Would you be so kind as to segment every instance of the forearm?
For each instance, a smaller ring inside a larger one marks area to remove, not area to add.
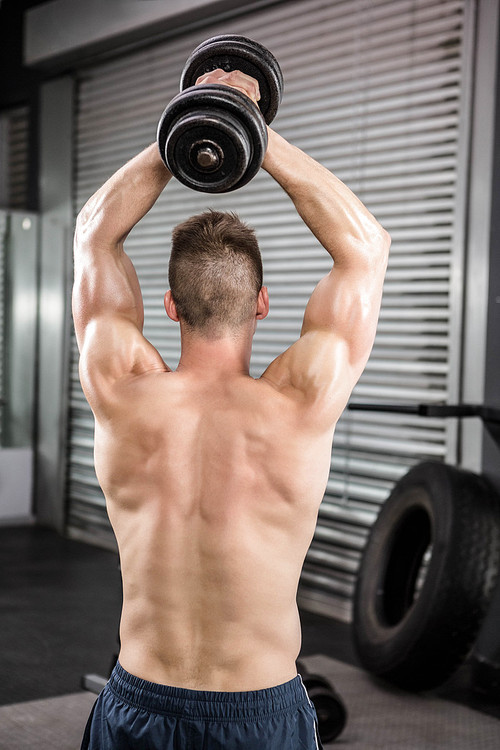
[[[337,263],[349,263],[369,259],[380,249],[387,249],[389,242],[388,235],[375,218],[353,192],[328,170],[302,151],[290,144],[275,132],[269,129],[269,146],[262,166],[274,178],[289,195],[302,219]]]
[[[117,171],[87,202],[78,215],[76,240],[91,236],[105,246],[120,245],[134,226],[152,207],[172,176],[162,162],[156,144],[152,144]]]

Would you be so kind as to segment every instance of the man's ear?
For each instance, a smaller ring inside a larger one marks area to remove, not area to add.
[[[177,313],[176,306],[174,301],[170,289],[165,293],[164,300],[164,304],[166,312],[169,318],[175,322],[179,322],[179,317]]]
[[[267,287],[263,286],[260,291],[258,296],[257,305],[257,310],[256,319],[264,319],[268,315],[269,311],[269,297]]]

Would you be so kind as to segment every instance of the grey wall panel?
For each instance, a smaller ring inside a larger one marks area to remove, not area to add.
[[[66,449],[68,401],[68,384],[70,324],[70,298],[72,267],[72,234],[73,228],[72,191],[73,81],[69,76],[45,83],[41,88],[40,135],[40,278],[38,356],[38,388],[36,444],[35,501],[37,519],[44,524],[63,531],[65,520],[65,481],[67,464]]]
[[[284,69],[285,97],[273,127],[331,169],[357,193],[391,233],[393,242],[378,332],[372,356],[354,394],[355,400],[441,402],[458,398],[458,383],[450,367],[460,354],[460,329],[452,322],[460,317],[461,298],[453,282],[462,262],[461,231],[465,216],[457,210],[463,204],[467,114],[464,84],[470,61],[463,37],[473,20],[464,0],[367,0],[326,3],[321,0],[296,0],[244,16],[238,23],[217,24],[129,56],[82,71],[79,84],[77,135],[76,210],[124,162],[154,139],[157,118],[176,91],[183,62],[195,45],[213,33],[236,32],[258,39],[275,53]],[[265,282],[270,290],[271,314],[258,328],[250,370],[255,377],[299,335],[304,306],[317,281],[329,268],[329,257],[302,224],[289,200],[264,171],[242,190],[222,196],[209,196],[172,184],[127,240],[127,250],[136,265],[142,286],[146,313],[145,332],[172,368],[179,357],[178,328],[166,318],[161,303],[166,286],[170,232],[178,221],[209,206],[236,211],[256,228],[264,258]],[[409,415],[345,413],[337,428],[332,457],[332,472],[320,513],[315,538],[305,564],[300,593],[302,604],[348,620],[356,568],[370,527],[396,480],[421,459],[455,459],[454,428],[442,419],[423,420]],[[92,467],[92,419],[78,383],[76,350],[73,344],[69,485],[71,534],[92,538],[107,532],[104,504]]]
[[[33,430],[38,300],[37,258],[38,216],[26,212],[0,211],[0,395],[2,402],[0,409],[0,521],[4,523],[28,522],[32,519],[33,481]]]
[[[463,401],[471,403],[483,403],[486,397],[491,398],[491,386],[486,387],[486,380],[490,378],[489,373],[487,337],[488,333],[488,297],[490,290],[490,253],[494,202],[495,128],[495,106],[498,93],[495,88],[498,84],[497,68],[499,13],[498,2],[480,2],[477,23],[477,34],[480,41],[480,50],[475,68],[475,77],[470,179],[470,221],[468,225],[468,244],[470,261],[467,265],[465,280],[466,285],[465,306],[463,374]],[[463,443],[462,450],[463,462],[467,469],[479,472],[483,469],[483,451],[485,436],[487,446],[492,447],[480,420],[465,420],[463,426]],[[493,472],[490,467],[488,473],[500,484],[500,474],[497,467]]]
[[[5,254],[8,223],[8,212],[0,210],[0,445],[2,440],[5,391],[4,385],[5,361],[6,352],[4,339],[5,329],[5,272],[6,252]]]
[[[500,213],[500,97],[499,93],[500,49],[497,48],[497,90],[495,120],[494,147],[494,164],[492,184],[492,205],[491,209],[492,227],[490,238],[490,272],[488,301],[488,326],[486,348],[485,403],[500,407],[500,381],[498,375],[500,371]],[[492,435],[486,434],[484,438],[483,462],[482,470],[495,484],[500,491],[500,440],[493,440]]]
[[[114,0],[104,3],[99,0],[88,0],[83,4],[77,0],[51,0],[27,11],[25,20],[24,59],[27,65],[50,67],[61,67],[72,61],[97,55],[106,55],[118,48],[135,46],[145,39],[167,37],[185,27],[203,23],[208,18],[223,18],[236,13],[270,4],[274,0],[248,0],[241,2],[230,0],[148,0],[147,2],[135,0]]]
[[[2,304],[3,368],[1,393],[6,402],[2,410],[2,447],[33,448],[33,428],[35,401],[36,340],[38,305],[38,218],[35,214],[11,211],[8,217],[8,230],[3,267],[4,277],[4,288]]]

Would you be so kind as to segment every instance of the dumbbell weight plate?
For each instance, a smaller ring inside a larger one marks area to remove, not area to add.
[[[345,727],[347,720],[347,711],[342,699],[333,686],[321,676],[306,674],[304,677],[304,685],[317,713],[320,738],[323,743],[331,742],[339,736]]]
[[[207,192],[226,192],[243,177],[250,161],[251,147],[247,134],[236,119],[226,112],[223,116],[209,116],[196,110],[174,121],[167,137],[165,148],[167,162],[175,171],[177,179],[190,188]],[[199,125],[203,117],[203,126]]]
[[[240,91],[217,84],[209,84],[189,88],[177,95],[166,108],[159,122],[157,136],[160,153],[169,170],[184,184],[191,188],[205,192],[228,192],[239,188],[252,179],[259,169],[267,146],[267,132],[261,115],[255,104]]]
[[[197,79],[206,73],[219,68],[228,72],[237,69],[257,79],[259,83],[260,95],[259,107],[267,124],[271,123],[275,116],[282,98],[283,86],[283,76],[278,62],[271,52],[262,45],[245,37],[233,35],[220,35],[206,40],[195,49],[186,62],[182,73],[180,86],[181,91],[194,85]]]

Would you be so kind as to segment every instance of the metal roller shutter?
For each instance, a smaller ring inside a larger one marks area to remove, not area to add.
[[[457,398],[456,365],[459,357],[464,173],[468,103],[466,94],[473,5],[462,0],[367,0],[336,2],[303,0],[286,2],[186,36],[80,72],[76,154],[77,211],[114,170],[154,139],[156,122],[167,101],[177,92],[179,75],[188,53],[203,39],[216,33],[235,32],[259,39],[275,53],[284,69],[285,97],[273,127],[331,169],[356,192],[391,233],[393,244],[377,338],[371,359],[355,392],[356,399],[439,402]],[[272,311],[256,334],[251,374],[259,376],[268,362],[298,337],[305,304],[317,281],[329,268],[329,257],[302,224],[287,197],[264,172],[239,192],[213,197],[170,184],[154,208],[127,239],[127,249],[137,269],[142,286],[146,313],[145,334],[174,368],[179,356],[178,328],[166,318],[161,301],[166,285],[170,230],[179,220],[209,206],[235,210],[258,231]],[[443,420],[357,412],[344,415],[336,431],[330,480],[320,511],[316,534],[304,567],[300,593],[301,604],[348,620],[355,573],[368,531],[392,486],[414,463],[427,458],[455,460],[454,428]],[[72,535],[109,539],[103,499],[93,471],[93,424],[78,382],[76,350],[74,346],[71,392],[71,423],[69,469],[69,528]]]
[[[13,209],[26,209],[28,204],[29,180],[29,110],[28,106],[23,106],[0,113],[0,205]]]

